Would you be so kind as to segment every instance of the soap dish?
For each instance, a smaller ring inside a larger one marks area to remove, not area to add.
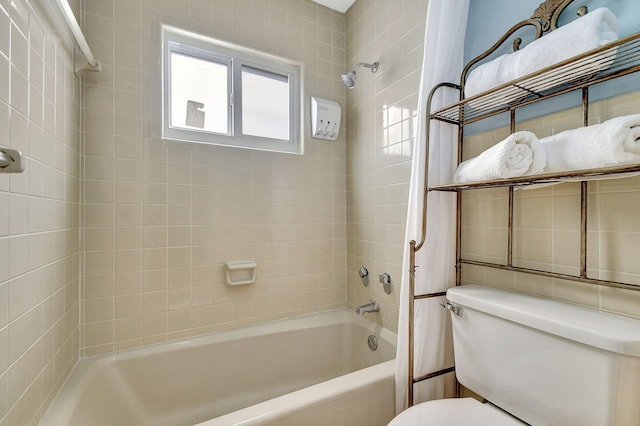
[[[255,283],[257,265],[255,261],[245,260],[241,260],[239,261],[229,261],[225,262],[226,270],[226,280],[228,285],[243,285]]]

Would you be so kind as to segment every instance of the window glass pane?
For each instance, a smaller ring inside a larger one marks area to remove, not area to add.
[[[209,132],[220,133],[228,133],[228,101],[229,97],[227,83],[228,66],[224,64],[190,56],[175,52],[171,52],[171,68],[170,97],[171,101],[170,126],[191,129],[202,129]]]
[[[242,134],[284,140],[289,140],[289,83],[287,75],[281,75],[249,67],[243,65],[242,70]]]

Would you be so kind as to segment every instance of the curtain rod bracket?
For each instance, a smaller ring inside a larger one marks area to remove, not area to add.
[[[76,43],[74,50],[74,72],[79,78],[79,71],[101,71],[101,64],[94,56],[89,46],[76,17],[67,0],[55,0],[69,28],[75,39]],[[78,48],[81,52],[76,52]]]
[[[74,50],[74,71],[76,76],[79,77],[81,72],[89,71],[96,72],[101,72],[101,62],[97,61],[96,65],[92,66],[86,56],[76,47]]]

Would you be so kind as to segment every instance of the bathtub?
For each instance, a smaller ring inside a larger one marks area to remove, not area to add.
[[[118,425],[199,425],[203,426],[232,425],[386,425],[394,415],[395,335],[350,311],[335,310],[209,335],[101,356],[88,357],[80,360],[41,421],[42,426],[80,425],[85,426]],[[378,348],[371,351],[367,341],[370,335],[377,336]]]

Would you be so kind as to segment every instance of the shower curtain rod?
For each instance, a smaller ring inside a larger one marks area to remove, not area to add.
[[[96,59],[91,50],[72,10],[67,0],[56,0],[57,4],[63,15],[70,29],[74,36],[81,53],[80,59],[76,54],[75,63],[75,70],[76,74],[80,71],[101,71],[101,63]]]

